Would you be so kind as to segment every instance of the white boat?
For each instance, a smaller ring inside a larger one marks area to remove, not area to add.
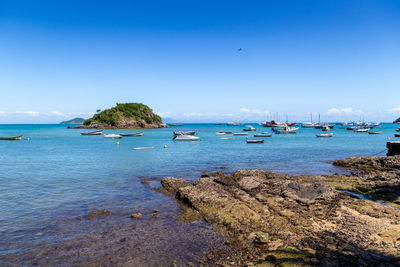
[[[108,138],[117,139],[122,138],[122,136],[118,134],[104,134],[104,138]]]
[[[174,136],[173,140],[176,141],[196,141],[200,140],[200,137],[195,136],[191,135],[177,135],[175,136]]]
[[[224,132],[218,132],[214,135],[219,136],[224,136],[227,134]]]
[[[274,133],[279,134],[295,134],[296,132],[299,128],[295,127],[290,127],[286,126],[282,128],[273,128]]]
[[[247,133],[233,133],[233,135],[238,136],[246,136],[249,134]]]
[[[254,126],[248,125],[247,124],[246,128],[243,129],[243,131],[256,131],[256,128],[252,127]]]
[[[306,123],[302,123],[301,127],[304,128],[315,128],[315,123],[309,122],[304,122]]]
[[[317,134],[316,137],[333,137],[333,133],[328,133],[330,134]]]
[[[358,129],[353,131],[353,132],[358,133],[365,133],[369,132],[369,128],[365,128],[365,130],[363,127],[362,129]]]

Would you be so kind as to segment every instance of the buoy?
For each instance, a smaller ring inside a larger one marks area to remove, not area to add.
[[[390,140],[390,137],[386,138],[389,140]]]
[[[115,144],[119,145],[121,143],[118,142]]]
[[[167,147],[167,145],[164,145],[165,150]]]
[[[246,136],[246,139],[248,139],[248,136]]]

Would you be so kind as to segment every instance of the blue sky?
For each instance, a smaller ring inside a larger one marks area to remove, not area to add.
[[[230,1],[61,1],[4,1],[0,1],[0,123],[33,123],[56,122],[78,116],[87,117],[98,108],[102,109],[124,102],[141,102],[150,106],[155,112],[178,121],[207,122],[240,120],[259,121],[278,117],[283,121],[287,116],[294,121],[308,121],[310,111],[316,117],[319,112],[323,120],[335,121],[348,120],[390,121],[400,114],[400,1],[336,0]]]

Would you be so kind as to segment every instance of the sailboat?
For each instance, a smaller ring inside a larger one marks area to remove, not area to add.
[[[313,128],[315,127],[315,123],[312,122],[312,112],[311,114],[310,112],[311,122],[308,122],[302,123],[301,127],[304,128]]]

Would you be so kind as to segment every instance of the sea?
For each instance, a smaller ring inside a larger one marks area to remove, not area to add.
[[[205,222],[186,222],[179,220],[180,207],[173,198],[157,189],[162,177],[176,177],[196,181],[203,173],[219,171],[230,172],[241,169],[259,169],[286,173],[290,175],[343,173],[345,171],[332,165],[333,160],[353,156],[384,156],[388,139],[395,140],[394,135],[397,125],[387,123],[373,130],[384,134],[371,135],[346,130],[337,125],[330,131],[335,135],[331,138],[317,138],[316,134],[322,133],[319,129],[300,128],[296,134],[286,135],[274,134],[260,144],[247,144],[245,136],[215,136],[218,131],[242,132],[245,125],[235,126],[185,123],[181,126],[161,129],[127,130],[104,130],[104,133],[135,133],[143,130],[143,136],[118,139],[108,139],[101,136],[83,136],[84,129],[67,129],[67,125],[51,124],[41,125],[13,124],[0,126],[0,136],[24,135],[22,141],[0,141],[0,266],[67,266],[87,263],[112,265],[122,263],[127,266],[155,266],[172,264],[183,265],[197,261],[210,247],[223,244],[224,238]],[[201,140],[193,142],[173,142],[173,131],[185,131],[194,130]],[[273,131],[258,124],[249,124],[256,128],[257,132],[249,132],[248,139],[255,139],[252,134]],[[89,213],[95,213],[101,210],[111,211],[111,215],[88,218]],[[142,219],[131,219],[130,214],[137,212],[144,214]],[[138,147],[146,147],[150,149],[133,149]]]

